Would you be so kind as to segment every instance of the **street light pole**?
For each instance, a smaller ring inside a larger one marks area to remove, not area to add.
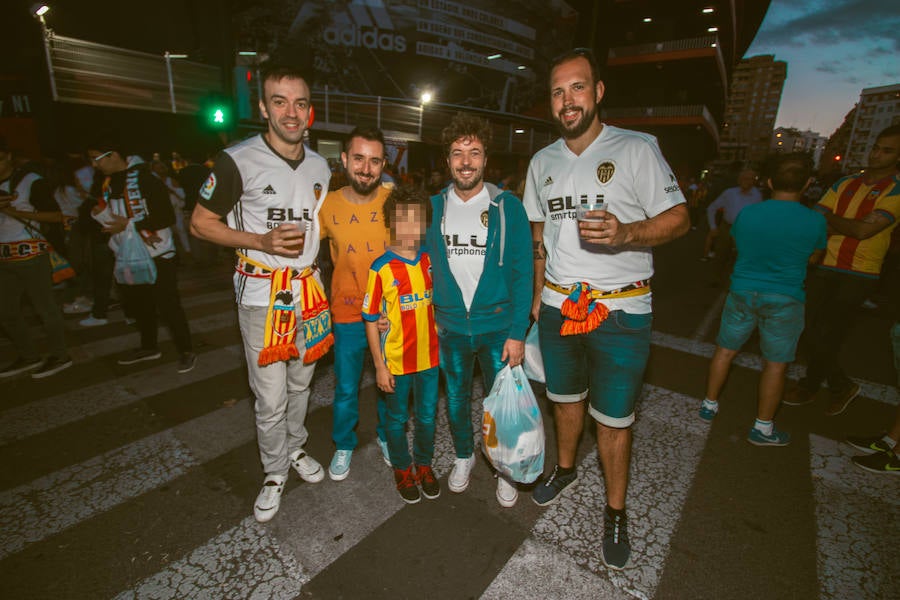
[[[432,94],[426,91],[421,94],[420,99],[418,126],[418,133],[419,141],[422,141],[423,129],[423,118],[425,105],[432,100]]]
[[[170,51],[166,50],[164,56],[166,65],[170,100],[172,113],[177,113],[174,90]]]

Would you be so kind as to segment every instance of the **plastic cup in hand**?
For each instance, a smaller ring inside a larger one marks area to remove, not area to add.
[[[605,211],[609,208],[606,202],[601,202],[597,203],[588,203],[580,204],[576,206],[577,221],[596,222],[604,221],[604,217],[598,214],[588,215],[589,212],[598,211]]]
[[[304,249],[306,233],[304,224],[299,224],[298,227],[299,231],[297,232],[303,236],[285,243],[285,247],[287,250],[294,251],[302,253]]]

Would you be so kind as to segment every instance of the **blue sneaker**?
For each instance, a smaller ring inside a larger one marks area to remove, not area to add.
[[[717,414],[717,410],[712,409],[707,406],[705,402],[702,402],[698,413],[700,418],[707,422],[711,422]]]
[[[384,461],[387,466],[391,466],[389,451],[387,442],[380,438],[376,437],[377,442],[379,447],[381,451],[382,457]]]
[[[348,476],[352,457],[352,450],[342,450],[338,449],[334,454],[328,470],[330,479],[336,481],[340,481],[344,479]]]
[[[772,434],[767,436],[754,427],[750,431],[747,440],[750,443],[757,446],[785,446],[789,444],[790,440],[790,434],[779,430],[773,427]]]

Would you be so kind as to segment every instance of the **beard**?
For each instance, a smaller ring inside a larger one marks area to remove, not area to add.
[[[469,180],[465,181],[458,178],[455,173],[451,173],[451,177],[455,187],[461,191],[468,191],[473,189],[483,182],[483,170],[482,172],[478,172]]]
[[[554,119],[556,127],[560,135],[566,139],[574,139],[579,137],[588,131],[596,118],[598,106],[599,105],[595,104],[587,110],[582,110],[582,116],[581,120],[571,127],[564,125],[559,114],[554,115]]]
[[[373,192],[377,188],[381,181],[380,177],[372,180],[371,183],[366,184],[352,175],[348,174],[349,184],[356,194],[363,196],[367,196]]]

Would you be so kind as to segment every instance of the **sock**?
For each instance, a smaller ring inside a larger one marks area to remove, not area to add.
[[[607,515],[611,518],[614,519],[617,517],[625,518],[625,509],[614,509],[609,505],[607,503],[606,508]]]
[[[890,449],[895,449],[897,445],[897,441],[894,440],[887,435],[885,435],[882,439],[887,445]]]
[[[719,404],[718,401],[711,400],[707,398],[702,401],[702,407],[713,412],[713,413],[717,413]]]
[[[573,467],[565,468],[558,465],[557,466],[557,471],[559,475],[569,475],[575,472],[575,467]]]
[[[753,427],[762,433],[767,436],[771,436],[773,432],[774,426],[773,421],[764,421],[757,418]]]

